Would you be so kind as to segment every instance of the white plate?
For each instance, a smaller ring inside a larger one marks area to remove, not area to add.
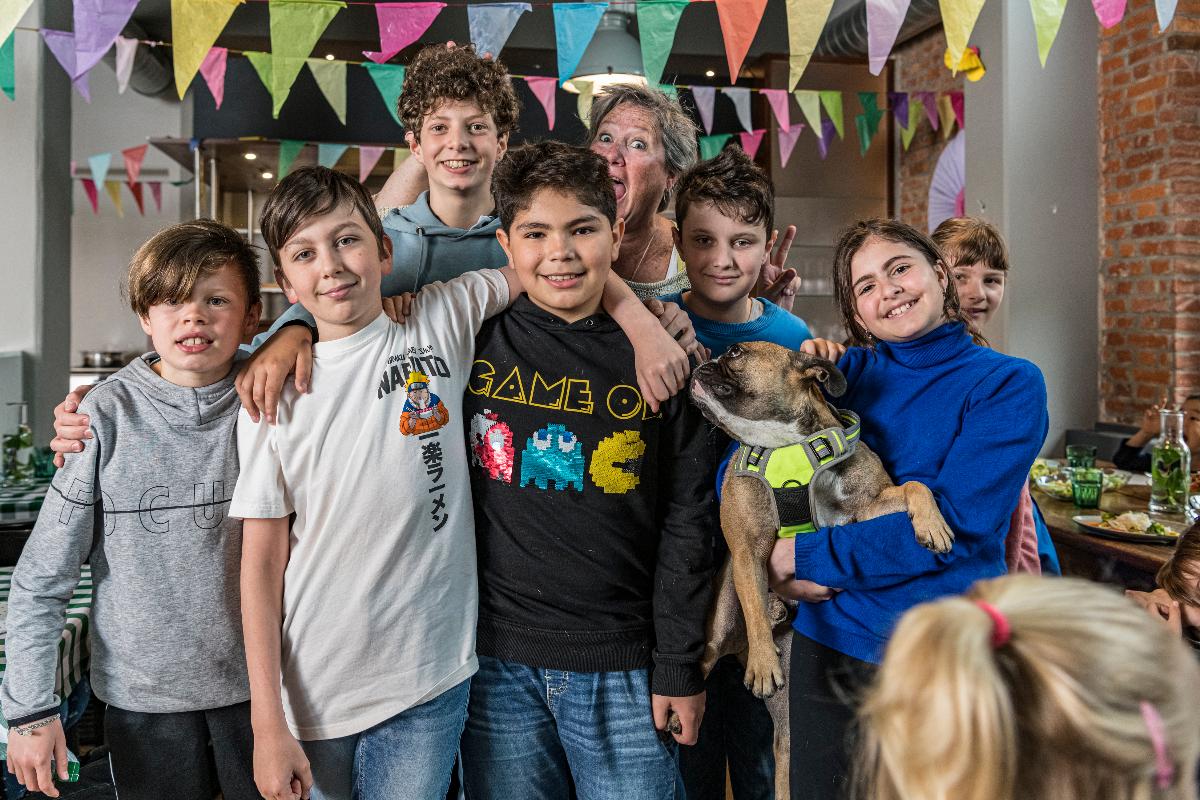
[[[1145,533],[1137,533],[1110,529],[1100,525],[1103,519],[1102,515],[1077,515],[1072,518],[1075,523],[1088,532],[1107,538],[1119,540],[1153,544],[1154,543],[1174,545],[1178,540],[1179,536],[1163,536]],[[1148,514],[1152,522],[1157,522],[1178,531],[1187,524],[1173,517],[1153,514]]]

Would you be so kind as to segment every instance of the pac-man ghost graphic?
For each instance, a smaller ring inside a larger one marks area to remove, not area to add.
[[[559,492],[573,487],[576,491],[583,491],[584,460],[581,441],[561,424],[550,424],[536,431],[526,442],[521,461],[520,485],[525,486],[532,482],[540,489],[550,489],[551,482]]]
[[[602,440],[592,455],[589,470],[593,482],[607,494],[623,494],[629,492],[639,484],[642,461],[646,446],[638,431],[625,430],[616,432]]]
[[[473,464],[485,470],[491,479],[511,483],[513,466],[515,458],[512,431],[508,424],[501,421],[496,413],[486,409],[482,414],[476,413],[472,418],[470,437],[471,459]]]

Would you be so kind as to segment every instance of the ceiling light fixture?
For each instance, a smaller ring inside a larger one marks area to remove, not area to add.
[[[562,87],[568,92],[579,93],[580,89],[576,81],[591,83],[593,93],[600,93],[607,84],[620,83],[646,84],[639,40],[629,31],[635,16],[636,4],[627,0],[613,0],[603,15],[594,35],[572,76]]]
[[[268,180],[272,179],[274,177],[273,173],[269,172],[270,171],[266,171],[262,173],[262,178]]]
[[[325,60],[329,61],[333,61],[336,59],[335,58],[334,54],[330,53],[325,55]]]
[[[244,154],[244,158],[249,161],[253,161],[257,158],[257,154],[253,152],[247,152]]]
[[[713,78],[716,74],[714,70],[709,69],[705,71],[705,77],[709,78]]]

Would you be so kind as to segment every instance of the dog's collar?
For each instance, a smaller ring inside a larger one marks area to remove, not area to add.
[[[848,410],[831,407],[844,425],[837,427],[829,427],[808,435],[798,442],[779,448],[764,448],[741,444],[739,449],[745,453],[746,459],[744,467],[747,471],[756,471],[760,463],[765,463],[766,456],[774,451],[801,448],[807,456],[814,472],[829,467],[852,454],[860,436],[861,430],[861,421],[857,414]]]

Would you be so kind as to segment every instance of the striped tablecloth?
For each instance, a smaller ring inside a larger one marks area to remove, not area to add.
[[[82,567],[81,579],[68,603],[64,630],[59,642],[55,689],[60,698],[66,698],[82,680],[87,671],[90,651],[88,645],[93,588],[90,564]],[[0,610],[3,616],[5,635],[7,632],[7,608],[14,567],[1,567],[0,572]],[[7,664],[4,642],[0,642],[0,676]]]
[[[0,525],[28,523],[32,524],[36,519],[50,484],[50,479],[44,479],[28,485],[13,487],[0,487]],[[8,588],[4,589],[6,597]]]

